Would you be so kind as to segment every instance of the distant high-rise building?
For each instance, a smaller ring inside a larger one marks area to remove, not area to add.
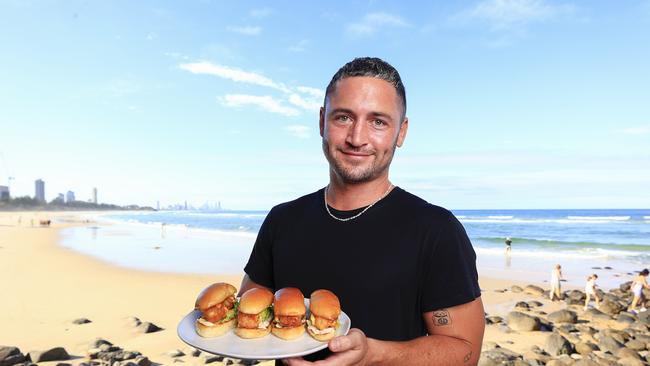
[[[184,204],[184,210],[187,210],[188,208],[187,201],[185,201]]]
[[[64,195],[62,193],[58,193],[57,197],[55,199],[56,202],[60,203],[64,203]]]
[[[157,208],[156,208],[159,212],[160,208],[160,203],[161,202],[157,201]]]
[[[40,202],[45,202],[45,198],[44,181],[40,179],[39,179],[35,181],[35,199]]]
[[[9,188],[8,186],[0,186],[0,201],[8,201],[10,197],[10,193]]]
[[[96,204],[98,203],[97,196],[97,188],[95,187],[93,188],[92,199],[92,203]]]
[[[75,195],[73,191],[68,191],[66,194],[66,203],[70,203],[75,201]]]

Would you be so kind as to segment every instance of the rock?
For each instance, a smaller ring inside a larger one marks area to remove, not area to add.
[[[605,299],[600,303],[599,310],[604,313],[611,315],[615,315],[624,310],[624,306],[623,306],[616,302],[612,301],[608,299]]]
[[[540,302],[535,300],[532,300],[527,302],[530,308],[534,308],[543,306],[543,303]]]
[[[79,325],[84,324],[91,323],[91,320],[90,320],[86,318],[79,318],[72,321],[72,323]]]
[[[548,320],[555,323],[569,323],[573,324],[577,323],[578,318],[576,313],[572,311],[563,309],[563,310],[556,311],[548,315]]]
[[[204,356],[203,354],[202,361],[205,365],[206,364],[217,362],[221,362],[224,358],[225,357],[221,356],[205,354]]]
[[[173,350],[169,352],[168,351],[168,356],[172,357],[172,358],[185,356],[185,353],[180,350],[176,349],[177,350]]]
[[[482,349],[480,350],[485,351],[500,348],[500,347],[496,342],[490,341],[484,341],[482,345]]]
[[[514,293],[521,293],[523,290],[520,286],[514,285],[511,287],[511,291]]]
[[[600,350],[614,354],[622,347],[622,344],[610,336],[601,336],[598,343]]]
[[[531,331],[540,330],[541,322],[539,318],[530,316],[526,314],[517,311],[513,311],[508,314],[507,319],[508,325],[511,329],[521,331]]]
[[[152,364],[150,360],[147,357],[143,356],[139,356],[134,360],[136,365],[139,366],[151,366]]]
[[[599,310],[591,308],[588,309],[581,314],[581,316],[587,319],[596,320],[608,321],[612,319],[610,315],[604,313]]]
[[[523,290],[524,293],[536,296],[543,296],[544,294],[544,289],[541,288],[541,287],[533,285],[527,285]]]
[[[587,359],[582,359],[577,361],[572,365],[575,366],[600,366],[597,362]]]
[[[633,357],[631,358],[641,359],[638,353],[634,350],[627,348],[623,347],[618,350],[615,354],[617,357],[622,358]]]
[[[504,319],[502,317],[498,316],[488,316],[486,319],[486,324],[497,324],[502,323]]]
[[[514,352],[504,348],[500,348],[496,349],[482,352],[478,365],[479,366],[493,366],[505,364],[511,364],[515,360],[519,358],[519,355]]]
[[[603,329],[598,333],[602,336],[610,336],[620,343],[623,344],[627,342],[630,339],[630,335],[623,331],[610,328],[605,328],[607,329]]]
[[[163,330],[163,329],[150,322],[144,322],[142,323],[136,327],[136,330],[141,333],[151,333]]]
[[[623,324],[631,324],[635,322],[636,318],[630,313],[625,312],[621,312],[615,316],[615,320],[620,323]]]
[[[636,351],[641,351],[646,349],[646,343],[643,342],[637,339],[633,339],[624,344],[626,348],[632,349]]]
[[[137,327],[142,323],[139,318],[135,317],[128,317],[126,323],[131,327]]]
[[[19,348],[11,346],[0,346],[0,366],[8,366],[17,364],[25,361],[25,356],[21,353]]]
[[[110,347],[112,344],[112,343],[104,339],[100,338],[96,338],[93,342],[90,343],[89,348],[100,348],[100,346],[104,344],[108,344]]]
[[[590,342],[587,342],[583,341],[576,344],[575,347],[576,352],[582,355],[586,355],[590,354],[594,351],[599,350],[598,346]]]
[[[30,351],[28,355],[30,360],[36,363],[50,361],[68,360],[70,357],[66,350],[62,347],[57,347],[42,351]]]
[[[514,308],[520,310],[530,310],[530,306],[525,302],[521,301],[515,304]]]
[[[545,351],[552,356],[557,356],[565,354],[570,355],[573,351],[573,347],[569,341],[565,338],[557,333],[554,333],[547,337],[544,347]]]
[[[624,357],[626,358],[622,358],[617,361],[617,365],[626,366],[645,366],[644,362],[638,359],[630,357]]]

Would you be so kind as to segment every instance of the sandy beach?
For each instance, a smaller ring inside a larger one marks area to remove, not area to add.
[[[206,358],[190,356],[191,350],[176,336],[176,327],[180,319],[192,309],[194,299],[201,289],[214,282],[225,281],[238,286],[241,280],[242,273],[212,275],[195,275],[144,271],[122,268],[70,250],[59,245],[61,228],[77,225],[95,225],[86,221],[90,214],[79,213],[14,212],[0,214],[0,292],[3,296],[0,305],[0,345],[17,347],[25,354],[33,350],[44,350],[61,346],[73,357],[68,363],[76,365],[84,362],[91,343],[99,336],[126,350],[137,351],[156,364],[168,364],[182,362],[189,365],[206,363]],[[568,305],[564,302],[550,302],[547,297],[533,291],[518,291],[513,285],[525,289],[531,282],[480,277],[482,296],[488,316],[505,318],[516,308],[534,316],[544,316],[563,309],[569,309],[582,316],[584,312],[579,305]],[[491,350],[497,345],[521,355],[545,343],[551,332],[512,330],[499,321],[487,325],[484,343]],[[138,332],[132,323],[132,317],[137,317],[143,322],[151,322],[164,330],[151,333]],[[55,219],[50,227],[31,227],[32,217],[37,224],[40,219]],[[610,328],[623,329],[626,323],[613,321],[607,323]],[[92,322],[85,324],[73,324],[74,319],[87,318]],[[169,354],[179,349],[186,354],[176,358]],[[534,304],[528,309],[522,309],[520,302]],[[531,283],[548,290],[545,283]],[[57,364],[53,361],[38,364]]]

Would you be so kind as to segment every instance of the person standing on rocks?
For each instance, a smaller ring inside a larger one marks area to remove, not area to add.
[[[645,297],[643,294],[643,288],[650,288],[647,283],[647,277],[650,272],[648,269],[645,269],[636,276],[632,284],[631,289],[634,295],[632,303],[629,309],[629,311],[633,313],[637,313],[636,306],[641,302],[642,306],[639,310],[643,312],[647,310],[644,305],[645,301]]]
[[[562,300],[561,293],[561,285],[560,280],[562,279],[561,266],[560,264],[556,264],[552,272],[551,276],[550,287],[551,285],[549,296],[551,301],[555,301],[556,296],[558,300]]]
[[[587,282],[585,288],[586,299],[585,300],[584,310],[587,310],[590,301],[590,297],[593,296],[596,303],[596,307],[598,308],[600,303],[600,299],[596,292],[596,288],[597,286],[595,282],[598,277],[598,275],[596,274],[592,274],[587,278]]]

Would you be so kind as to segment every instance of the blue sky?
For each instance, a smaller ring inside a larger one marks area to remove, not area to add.
[[[276,2],[182,1],[15,1],[0,2],[0,185],[10,183],[13,195],[34,195],[34,179],[43,178],[48,201],[59,192],[75,191],[78,199],[89,199],[93,186],[98,188],[100,202],[163,205],[185,201],[195,205],[218,201],[231,209],[264,209],[327,185],[328,174],[318,135],[318,110],[326,84],[341,65],[358,56],[378,56],[397,67],[406,85],[410,126],[405,145],[397,151],[390,173],[394,183],[436,204],[453,209],[509,208],[648,208],[650,199],[650,1],[588,1],[509,0],[412,2],[384,1]]]

